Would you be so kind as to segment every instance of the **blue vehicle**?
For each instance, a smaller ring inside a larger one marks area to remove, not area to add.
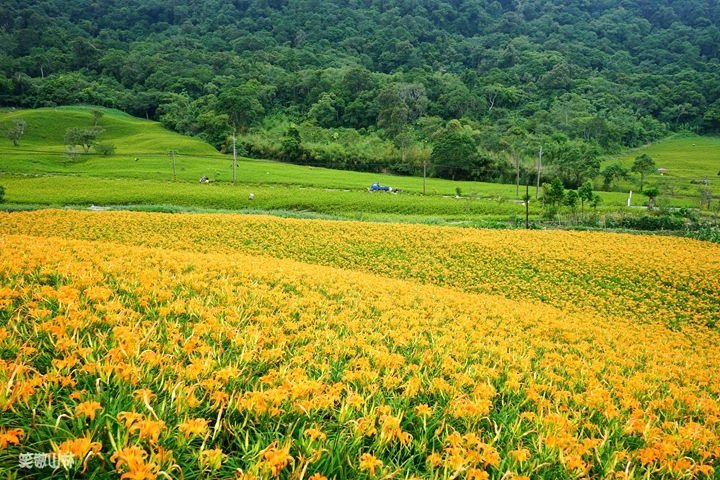
[[[388,186],[383,186],[378,183],[373,183],[369,189],[370,192],[383,191],[388,192],[392,192],[392,188]]]

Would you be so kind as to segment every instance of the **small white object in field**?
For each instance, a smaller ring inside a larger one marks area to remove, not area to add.
[[[254,193],[250,193],[249,196],[249,200],[252,200],[250,201],[254,200],[255,196]]]

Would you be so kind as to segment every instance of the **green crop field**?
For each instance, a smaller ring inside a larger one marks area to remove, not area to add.
[[[103,109],[101,142],[115,144],[115,155],[103,156],[92,152],[74,159],[65,154],[64,133],[69,127],[90,128],[93,122],[92,107],[63,107],[51,109],[24,110],[0,113],[0,125],[6,125],[16,118],[26,120],[28,129],[16,148],[6,139],[0,146],[0,184],[6,188],[6,202],[18,208],[25,206],[107,205],[157,209],[185,208],[277,212],[297,212],[355,219],[441,222],[469,222],[475,220],[503,221],[524,216],[524,207],[516,198],[514,185],[473,182],[458,182],[431,178],[426,181],[426,196],[419,195],[423,190],[423,178],[334,170],[262,160],[240,158],[237,168],[237,185],[232,185],[232,160],[202,141],[170,132],[156,122],[135,118],[115,110]],[[715,137],[675,137],[648,148],[648,152],[669,170],[668,177],[690,183],[689,178],[710,176],[716,168],[720,141]],[[663,205],[679,207],[697,207],[697,193],[690,188],[678,188],[674,195],[663,198]],[[602,192],[603,209],[616,209],[625,205],[627,194],[623,192]],[[403,190],[403,194],[369,193],[365,190],[373,181]],[[169,150],[176,151],[176,178],[174,182]],[[540,213],[539,203],[531,202],[531,216],[536,219]],[[197,180],[206,174],[211,180],[211,185],[200,185]],[[637,151],[621,159],[629,165]],[[634,205],[642,205],[646,199],[636,195]],[[459,188],[463,199],[454,198]],[[697,148],[689,153],[682,146]],[[249,201],[249,193],[255,194],[255,200]]]
[[[675,135],[657,143],[608,159],[604,165],[617,161],[630,168],[635,158],[642,153],[646,153],[654,159],[658,169],[666,169],[662,174],[654,174],[647,177],[646,184],[659,186],[663,191],[675,196],[698,196],[698,182],[709,179],[709,186],[715,195],[720,194],[720,136],[701,136],[693,134],[685,133]],[[637,181],[620,183],[620,187],[626,189],[637,188]]]
[[[479,217],[497,220],[524,213],[524,207],[520,203],[502,200],[495,201],[461,200],[442,196],[398,195],[352,190],[348,191],[280,185],[247,185],[217,184],[203,185],[179,182],[121,179],[109,179],[67,176],[15,177],[5,176],[0,181],[6,187],[8,201],[15,204],[61,206],[68,205],[145,205],[159,207],[174,206],[205,209],[274,211],[281,210],[318,213],[345,218],[362,218],[371,219],[395,214],[418,216],[441,216],[445,218],[468,219]],[[254,200],[249,200],[249,193],[254,193]],[[537,208],[533,207],[532,213],[537,214]]]
[[[213,182],[230,182],[232,178],[232,161],[230,156],[221,154],[211,146],[199,140],[176,134],[163,128],[159,123],[135,118],[114,110],[89,107],[64,107],[53,109],[42,109],[0,113],[0,124],[8,124],[14,119],[24,119],[29,124],[19,147],[13,147],[7,139],[0,146],[0,171],[7,174],[50,174],[168,181],[172,179],[172,166],[169,150],[176,150],[176,177],[179,182],[195,182],[206,174]],[[410,192],[421,193],[423,188],[422,178],[334,170],[309,166],[294,165],[271,161],[241,158],[237,168],[237,182],[245,184],[277,184],[311,186],[324,188],[366,190],[374,181]],[[100,125],[104,130],[100,141],[112,143],[116,146],[116,155],[105,157],[92,153],[73,161],[65,155],[64,135],[67,127],[88,128],[92,126],[92,109],[105,112]],[[475,182],[457,182],[432,178],[427,180],[426,189],[428,194],[455,195],[458,187],[465,194],[493,197],[514,197],[515,186]]]

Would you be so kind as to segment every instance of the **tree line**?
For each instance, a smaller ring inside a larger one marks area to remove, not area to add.
[[[0,103],[5,106],[34,107],[72,104],[98,104],[160,121],[175,131],[203,138],[227,152],[234,134],[247,154],[303,163],[316,163],[341,168],[416,174],[430,162],[434,176],[461,179],[513,181],[532,165],[541,145],[565,185],[575,188],[599,173],[598,155],[644,144],[678,129],[720,133],[720,11],[717,3],[700,0],[607,0],[602,2],[534,0],[515,2],[400,0],[336,2],[320,0],[159,1],[13,0],[0,4]],[[608,172],[610,185],[624,172]]]

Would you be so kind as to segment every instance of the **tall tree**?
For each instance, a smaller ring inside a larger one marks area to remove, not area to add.
[[[66,129],[65,140],[65,145],[71,148],[71,150],[78,146],[82,147],[85,153],[89,153],[91,147],[95,145],[104,130],[99,128],[91,128],[83,129],[74,127]]]
[[[565,198],[565,189],[562,182],[559,178],[554,178],[551,183],[545,183],[543,186],[543,203],[545,216],[551,219],[555,217]]]
[[[579,187],[585,180],[594,178],[598,175],[600,168],[600,164],[599,153],[596,147],[585,142],[584,141],[564,141],[551,143],[546,149],[546,155],[547,163],[552,166],[555,171],[562,181],[566,184],[573,187]]]
[[[615,183],[619,180],[623,180],[629,178],[629,172],[626,167],[619,163],[614,163],[604,168],[601,174],[603,178],[603,184],[604,188],[608,191],[612,189]]]
[[[437,176],[454,180],[461,178],[467,178],[471,173],[478,158],[477,147],[473,139],[470,135],[463,131],[462,126],[456,121],[451,121],[448,126],[435,143],[431,155],[430,160]]]
[[[241,132],[246,131],[249,127],[262,118],[265,113],[264,107],[260,100],[263,87],[258,81],[249,81],[242,85],[224,90],[218,97],[218,109],[222,112],[227,114],[232,128],[236,131]]]
[[[631,172],[640,174],[640,191],[643,191],[645,176],[646,175],[654,173],[657,169],[654,159],[645,153],[644,153],[637,157],[636,157],[631,168]]]
[[[6,134],[8,139],[12,142],[13,146],[20,146],[20,141],[24,134],[27,126],[27,122],[22,119],[14,119],[12,122],[12,126],[8,127]]]
[[[578,194],[581,204],[581,213],[584,213],[584,207],[586,202],[590,203],[593,199],[594,194],[593,189],[594,188],[592,180],[588,180],[582,184],[578,189]]]

